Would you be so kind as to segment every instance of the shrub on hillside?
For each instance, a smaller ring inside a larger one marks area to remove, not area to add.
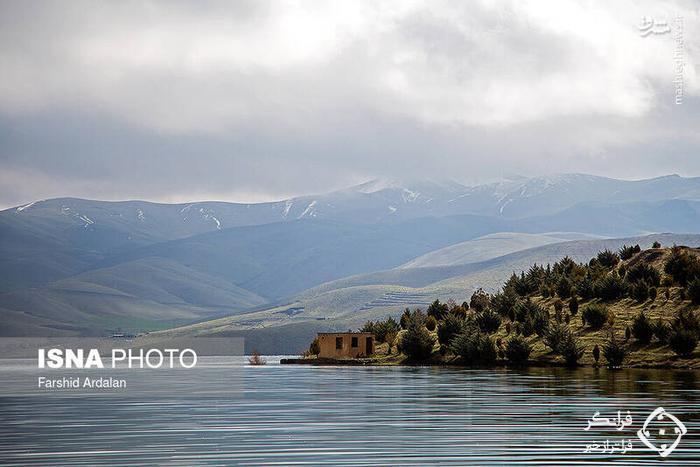
[[[607,308],[603,305],[598,303],[594,303],[585,307],[582,312],[582,317],[587,325],[593,329],[601,329],[606,322],[608,318],[608,312]]]
[[[595,296],[605,301],[615,300],[621,298],[625,293],[625,286],[623,281],[616,272],[612,272],[595,282]]]
[[[609,269],[614,267],[619,262],[620,258],[617,254],[607,249],[599,252],[597,256],[598,263],[602,266]]]
[[[564,357],[565,363],[569,366],[575,366],[577,365],[585,350],[580,344],[579,339],[574,336],[572,332],[567,332],[559,347],[559,353]]]
[[[388,337],[392,334],[396,335],[400,330],[400,325],[393,317],[389,317],[384,321],[378,323],[377,336],[378,339],[381,339],[380,342],[387,342],[389,341]]]
[[[463,306],[465,304],[463,304],[449,310],[448,316],[450,315],[454,315],[460,317],[458,318],[464,319],[468,316],[469,312],[468,309]]]
[[[561,323],[564,319],[564,315],[563,314],[560,310],[555,310],[554,318],[557,323]]]
[[[507,341],[505,353],[507,360],[514,365],[522,365],[526,363],[531,353],[532,349],[530,345],[524,337],[516,334]]]
[[[659,318],[653,326],[654,335],[661,344],[667,344],[671,333],[671,326]]]
[[[542,307],[537,306],[533,313],[529,315],[526,321],[529,323],[533,331],[539,336],[544,336],[546,332],[549,325],[550,316],[548,310]]]
[[[571,296],[572,290],[572,286],[570,281],[567,277],[563,276],[559,279],[557,285],[557,289],[556,291],[558,296],[562,298],[567,298]]]
[[[682,358],[689,358],[692,354],[697,346],[698,342],[697,334],[690,330],[679,328],[674,328],[669,337],[669,346],[676,354]]]
[[[484,310],[490,306],[490,295],[483,290],[484,289],[479,288],[472,294],[469,305],[471,309],[478,313]]]
[[[555,312],[562,312],[564,305],[562,300],[560,299],[556,299],[558,300],[555,300],[553,305],[555,310]]]
[[[509,279],[508,279],[504,285],[504,289],[508,289],[520,296],[525,296],[529,293],[529,289],[526,281],[524,272],[521,272],[520,277],[513,272]]]
[[[687,284],[696,277],[700,277],[700,263],[696,257],[680,247],[674,246],[671,251],[671,253],[664,264],[664,271],[672,277],[674,281],[683,286]]]
[[[672,324],[670,334],[668,339],[668,343],[672,350],[678,355],[683,358],[690,357],[697,345],[698,341],[698,335],[700,332],[700,322],[694,312],[688,309],[681,309],[678,313]]]
[[[520,322],[516,322],[516,325],[518,325],[518,332],[520,332],[523,336],[528,337],[534,334],[535,332],[534,326],[531,319],[527,319],[526,321]]]
[[[425,321],[425,326],[427,330],[432,332],[436,330],[437,325],[437,321],[435,317],[433,316],[428,316]]]
[[[579,303],[577,298],[576,295],[573,295],[570,300],[569,303],[569,308],[571,315],[575,316],[578,312],[579,307]]]
[[[533,332],[537,332],[538,335],[542,336],[549,322],[550,317],[549,310],[543,306],[527,298],[525,301],[521,301],[516,309],[516,320],[529,325]]]
[[[496,361],[496,349],[493,340],[485,334],[472,327],[468,327],[455,337],[451,345],[451,349],[454,354],[460,357],[465,364],[470,365],[489,365]]]
[[[512,317],[514,308],[520,300],[517,294],[510,288],[504,288],[504,290],[493,295],[491,299],[491,308],[502,317]]]
[[[686,296],[691,300],[693,304],[697,305],[700,304],[700,277],[697,277],[688,283],[687,292]]]
[[[576,287],[576,291],[577,295],[581,296],[584,300],[588,300],[595,297],[595,284],[593,280],[589,274],[586,274]]]
[[[638,244],[634,246],[631,246],[623,245],[621,249],[619,251],[619,255],[622,260],[627,260],[631,258],[636,254],[640,252],[641,250],[640,246]]]
[[[570,277],[576,269],[578,265],[573,259],[568,256],[567,255],[552,266],[552,272],[554,275],[561,276],[561,275],[565,276]]]
[[[654,332],[654,328],[652,324],[642,311],[640,314],[635,317],[633,322],[632,329],[632,333],[637,341],[642,344],[646,345],[650,342],[653,336]]]
[[[543,342],[555,352],[558,353],[560,352],[562,343],[566,338],[569,332],[567,327],[559,323],[556,322],[549,325],[543,337]]]
[[[611,368],[621,367],[627,354],[625,346],[616,339],[613,333],[603,346],[603,355],[607,362],[607,366]]]
[[[692,310],[688,309],[682,309],[678,311],[673,323],[672,327],[678,329],[684,329],[689,330],[696,333],[700,333],[700,322],[695,314]]]
[[[460,333],[465,325],[465,319],[456,314],[450,313],[439,324],[437,329],[438,341],[444,346],[449,346],[455,336]]]
[[[370,332],[374,334],[376,341],[380,343],[387,342],[387,336],[390,334],[396,334],[400,329],[399,323],[392,317],[390,317],[383,321],[380,320],[375,322],[371,321],[366,322],[360,331],[363,332]]]
[[[646,301],[649,297],[650,293],[649,292],[649,287],[645,280],[640,280],[642,281],[636,282],[632,285],[630,294],[632,298],[636,300],[638,303],[642,303]]]
[[[657,249],[661,248],[661,243],[657,241],[654,241],[652,245],[652,248]]]
[[[429,317],[433,317],[437,321],[443,319],[446,314],[448,313],[449,309],[448,305],[440,302],[441,301],[437,299],[429,305],[426,311]]]
[[[650,286],[659,286],[661,283],[661,276],[659,271],[651,265],[646,263],[639,263],[626,270],[626,279],[630,282],[635,283],[640,281],[644,281]]]
[[[500,326],[501,322],[500,316],[495,312],[489,309],[485,309],[475,315],[475,321],[477,325],[481,331],[490,334],[496,332]]]
[[[402,314],[400,318],[400,325],[401,329],[407,329],[408,321],[409,320],[411,316],[411,312],[407,307]]]
[[[425,327],[426,316],[419,310],[410,313],[406,321],[406,330],[402,336],[398,346],[398,350],[403,353],[411,360],[418,361],[427,359],[432,355],[435,338]]]

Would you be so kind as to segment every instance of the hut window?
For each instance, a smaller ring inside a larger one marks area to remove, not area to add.
[[[343,345],[343,338],[341,337],[336,337],[336,349],[342,349]]]
[[[358,337],[352,337],[352,339],[351,344],[353,348],[357,348],[359,344],[358,343]]]

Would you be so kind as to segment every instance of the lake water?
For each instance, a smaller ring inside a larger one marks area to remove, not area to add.
[[[700,396],[698,372],[538,368],[519,371],[500,369],[483,370],[419,367],[322,367],[278,365],[278,359],[270,358],[267,366],[252,367],[239,363],[215,369],[235,377],[223,388],[206,369],[190,370],[173,380],[156,382],[157,391],[150,393],[103,395],[88,394],[0,393],[0,465],[93,465],[402,465],[452,464],[456,465],[515,464],[546,465],[602,464],[629,465],[697,465],[700,460]],[[680,419],[688,431],[675,450],[665,459],[643,446],[636,433],[650,412],[660,406]],[[586,445],[612,446],[630,438],[633,448],[625,453],[585,453]],[[615,425],[584,430],[595,411]],[[7,381],[20,378],[27,369],[17,368],[3,374]],[[629,409],[632,423],[628,426],[614,422],[620,409],[623,421]]]

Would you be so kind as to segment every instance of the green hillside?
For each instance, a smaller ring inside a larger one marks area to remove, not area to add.
[[[397,316],[407,307],[425,307],[436,298],[446,300],[450,298],[460,302],[471,295],[476,288],[482,287],[494,293],[514,271],[525,270],[534,263],[544,264],[553,263],[568,255],[579,262],[587,260],[601,250],[608,248],[616,249],[625,244],[639,244],[649,248],[655,240],[667,245],[675,243],[696,245],[700,244],[700,235],[685,235],[660,234],[643,237],[565,242],[531,249],[507,255],[485,262],[461,266],[464,274],[435,282],[423,277],[425,287],[407,287],[403,285],[392,285],[386,277],[405,277],[406,270],[400,269],[388,271],[384,277],[373,274],[335,281],[306,291],[280,306],[218,319],[180,328],[176,332],[186,334],[204,334],[237,333],[251,337],[265,329],[293,325],[303,325],[307,327],[307,336],[313,336],[315,330],[340,330],[355,329],[368,320],[382,319],[388,316]],[[280,353],[282,346],[300,351],[308,344],[308,340],[293,340],[286,339],[282,342],[258,340],[258,351],[270,353]],[[421,267],[409,272],[421,276]]]
[[[45,287],[17,290],[0,295],[5,313],[0,331],[4,335],[53,335],[57,334],[102,335],[110,331],[119,330],[133,332],[156,329],[214,317],[261,305],[265,300],[255,294],[218,279],[167,260],[151,259],[145,264],[136,261],[77,275],[70,278],[54,282]]]

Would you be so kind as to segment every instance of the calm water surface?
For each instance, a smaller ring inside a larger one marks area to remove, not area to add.
[[[224,388],[206,368],[190,371],[176,380],[158,382],[154,393],[109,395],[81,394],[0,394],[0,465],[14,466],[115,465],[411,465],[446,464],[460,465],[513,464],[548,465],[602,464],[629,465],[700,465],[700,393],[697,372],[637,370],[610,371],[589,369],[472,370],[422,367],[330,367],[282,366],[272,357],[267,366],[253,367],[241,363],[218,369],[236,377]],[[678,417],[689,430],[677,449],[666,460],[645,448],[635,434],[649,413],[660,405]],[[615,418],[618,410],[631,412],[634,424],[619,431],[614,427],[584,429],[595,411],[602,417]],[[633,449],[623,454],[583,453],[588,444],[620,441],[632,439]],[[4,374],[6,379],[18,378],[19,370]],[[179,385],[188,391],[173,391]]]

